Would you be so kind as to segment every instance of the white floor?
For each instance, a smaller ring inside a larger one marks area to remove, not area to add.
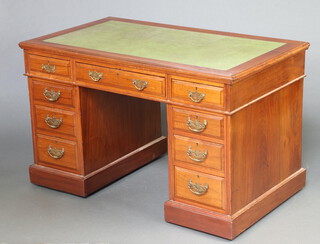
[[[167,184],[167,157],[165,156],[121,179],[87,198],[83,198],[30,184],[28,178],[28,166],[32,159],[32,150],[31,145],[21,140],[9,141],[0,149],[0,243],[109,243],[165,243],[184,244],[195,243],[199,244],[210,243],[229,243],[229,241],[221,238],[164,222],[163,215],[163,203],[168,199]],[[309,157],[316,154],[308,154],[307,164],[308,176],[307,186],[301,191],[231,242],[234,243],[282,244],[287,243],[315,244],[320,243],[320,208],[319,165],[316,160]]]

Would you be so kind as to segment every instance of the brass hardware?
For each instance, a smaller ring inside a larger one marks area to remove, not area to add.
[[[206,159],[208,152],[207,150],[204,150],[203,154],[200,150],[197,149],[193,151],[190,145],[189,147],[188,145],[188,149],[186,153],[191,160],[197,162],[202,162]]]
[[[47,114],[46,118],[45,119],[46,124],[51,128],[55,129],[60,127],[62,123],[62,118],[58,119],[55,117],[51,117]]]
[[[136,89],[140,91],[141,91],[148,87],[148,81],[144,81],[140,79],[132,79],[132,82]]]
[[[191,179],[189,179],[188,186],[189,190],[196,195],[200,196],[205,194],[207,191],[209,187],[209,185],[208,184],[204,184],[203,186],[199,183],[193,183]]]
[[[54,89],[51,89],[49,92],[48,88],[45,88],[43,94],[46,99],[51,102],[57,101],[59,99],[60,95],[61,95],[60,90],[57,92],[54,91]]]
[[[186,123],[186,124],[189,129],[194,132],[198,132],[197,133],[201,132],[205,130],[207,125],[207,121],[205,119],[203,123],[202,123],[199,121],[197,115],[196,118],[193,122],[189,116]]]
[[[97,70],[91,71],[89,70],[88,72],[89,76],[93,81],[97,82],[101,79],[103,78],[103,74],[102,72],[100,73],[96,71]]]
[[[188,97],[194,102],[198,103],[202,101],[205,97],[206,94],[204,93],[199,93],[197,89],[197,88],[196,86],[196,90],[192,92],[190,91],[188,91]]]
[[[48,73],[54,73],[56,69],[56,66],[54,65],[50,65],[49,60],[47,65],[43,64],[42,64],[41,68],[42,66],[42,70],[44,70]]]
[[[52,147],[53,146],[49,145],[47,151],[49,155],[50,156],[55,159],[59,159],[63,157],[64,153],[64,148],[63,148],[60,150],[56,148],[52,148]]]

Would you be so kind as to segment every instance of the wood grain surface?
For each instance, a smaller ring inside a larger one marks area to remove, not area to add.
[[[98,169],[106,165],[136,149],[160,137],[161,133],[160,104],[155,102],[96,90],[84,88],[80,90],[81,104],[81,109],[82,129],[84,153],[85,169],[86,174]]]
[[[302,90],[303,80],[299,81],[257,102],[233,115],[231,118],[231,149],[231,158],[230,163],[231,167],[232,187],[232,214],[245,206],[256,198],[282,181],[301,168],[302,99]]]

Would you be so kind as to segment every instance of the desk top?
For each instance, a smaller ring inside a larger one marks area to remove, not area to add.
[[[86,55],[113,58],[155,67],[167,68],[184,72],[190,72],[227,79],[235,80],[246,75],[279,61],[289,55],[307,48],[309,44],[304,42],[262,37],[231,33],[176,26],[109,17],[103,19],[55,33],[20,43],[21,48],[35,47],[50,51],[69,51]]]
[[[43,41],[54,43],[89,49],[97,50],[152,59],[190,65],[210,68],[222,70],[227,70],[250,60],[265,53],[275,49],[285,44],[285,43],[229,36],[219,34],[205,33],[154,26],[118,21],[109,21],[98,24],[45,40]]]

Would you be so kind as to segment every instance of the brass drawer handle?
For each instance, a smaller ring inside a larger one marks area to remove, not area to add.
[[[98,82],[99,80],[103,78],[103,72],[100,73],[96,71],[97,70],[91,71],[89,70],[88,72],[89,76],[93,81]]]
[[[188,117],[186,124],[187,126],[191,131],[199,133],[204,131],[205,130],[207,125],[207,121],[205,119],[203,123],[202,123],[199,121],[197,115],[196,118],[193,122],[189,116]]]
[[[189,179],[188,186],[189,190],[196,195],[200,196],[205,194],[209,188],[209,185],[208,184],[204,184],[203,186],[199,183],[193,183],[191,179]]]
[[[52,148],[52,147],[53,146],[49,145],[47,151],[49,155],[50,156],[55,159],[59,159],[63,157],[64,153],[64,148],[63,148],[60,150],[56,148]]]
[[[189,158],[193,161],[198,162],[202,162],[206,159],[208,152],[207,150],[204,150],[203,154],[200,150],[196,149],[197,150],[192,150],[191,146],[188,146],[188,148],[187,152],[186,152]]]
[[[46,124],[51,128],[56,129],[60,127],[62,123],[62,118],[58,119],[55,117],[51,117],[47,114],[46,118],[45,119]]]
[[[54,73],[56,70],[56,66],[54,65],[50,65],[49,61],[48,60],[48,64],[44,65],[46,64],[42,64],[42,70],[44,70],[48,73]]]
[[[141,91],[148,87],[148,81],[144,81],[140,79],[132,79],[132,82],[133,84],[137,90]]]
[[[192,92],[190,91],[188,91],[188,97],[194,102],[198,103],[202,101],[205,97],[206,94],[204,93],[199,93],[197,89],[197,88],[196,86],[196,90]]]
[[[48,88],[45,88],[43,94],[46,99],[51,102],[57,101],[59,99],[60,95],[61,95],[60,90],[56,92],[53,90],[55,89],[51,89],[49,92]]]

